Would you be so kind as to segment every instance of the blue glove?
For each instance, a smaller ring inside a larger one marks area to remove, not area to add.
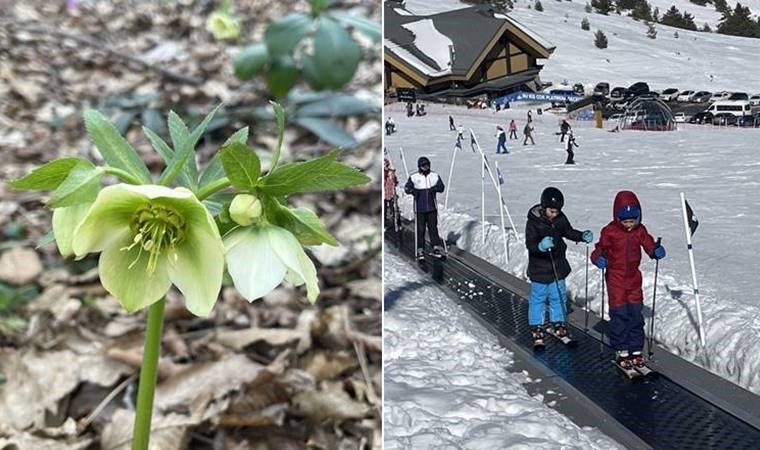
[[[653,257],[658,260],[662,259],[666,256],[666,252],[663,246],[659,245],[657,245],[654,250],[653,253]]]
[[[595,263],[596,266],[601,269],[606,269],[607,267],[607,261],[606,257],[602,256],[598,257]]]
[[[586,243],[590,243],[593,242],[593,235],[592,231],[588,230],[587,230],[582,233],[582,240],[586,242]]]
[[[539,251],[544,252],[554,247],[553,237],[549,236],[546,236],[539,242],[538,247]]]

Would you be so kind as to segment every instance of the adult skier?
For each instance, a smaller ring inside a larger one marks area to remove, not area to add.
[[[506,134],[503,128],[497,125],[497,131],[496,135],[497,139],[497,144],[496,153],[500,155],[502,148],[504,154],[508,154],[509,152],[506,146]]]
[[[438,232],[436,195],[443,192],[445,188],[441,178],[436,172],[431,171],[430,161],[427,157],[423,156],[418,159],[418,172],[412,174],[405,185],[405,193],[413,195],[417,226],[417,259],[424,259],[425,233],[426,227],[430,236],[434,257],[443,255],[443,243]]]
[[[566,145],[567,158],[565,164],[575,164],[573,147],[579,147],[575,140],[573,133],[570,131],[568,136],[567,147]]]
[[[450,114],[449,117],[449,123],[450,131],[456,131],[456,129],[453,117]]]
[[[531,141],[531,145],[535,145],[534,139],[532,134],[534,129],[530,121],[525,125],[525,126],[523,130],[524,136],[524,140],[523,145],[527,145],[527,141],[529,140]]]
[[[570,124],[566,121],[568,120],[563,120],[560,126],[560,142],[564,142],[564,139],[568,132],[570,132],[571,128]]]

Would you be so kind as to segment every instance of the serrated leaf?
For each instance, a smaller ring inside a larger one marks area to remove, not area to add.
[[[142,160],[134,149],[118,132],[114,126],[97,111],[89,109],[85,111],[83,115],[87,132],[90,139],[97,148],[105,161],[111,166],[126,171],[145,183],[151,183],[150,173]]]
[[[336,161],[338,154],[336,150],[323,157],[306,162],[292,163],[281,166],[276,170],[262,179],[258,186],[261,191],[273,196],[284,196],[301,192],[313,192],[342,189],[351,186],[365,184],[371,179],[359,171]]]
[[[352,27],[369,38],[374,42],[379,42],[382,37],[382,32],[380,26],[380,24],[361,16],[335,11],[327,14],[328,16],[338,20],[342,25]]]
[[[174,152],[172,148],[157,134],[152,130],[144,126],[142,129],[146,137],[151,144],[154,149],[160,155],[167,165],[168,165],[174,156]]]
[[[277,57],[290,54],[307,33],[312,22],[312,18],[300,13],[292,13],[268,25],[264,34],[267,49],[270,55]]]
[[[274,96],[278,98],[285,97],[297,82],[299,72],[295,65],[294,60],[290,57],[281,57],[272,62],[271,67],[265,77],[269,91]]]
[[[268,63],[270,58],[267,50],[267,46],[263,43],[259,43],[247,47],[234,59],[234,70],[235,76],[242,80],[248,80],[262,72]]]
[[[260,173],[260,161],[257,155],[249,148],[244,144],[237,142],[231,144],[220,151],[222,163],[226,174],[233,186],[243,190],[249,191],[256,187]]]
[[[61,158],[47,163],[35,169],[24,177],[8,182],[9,186],[15,189],[22,190],[52,190],[57,188],[66,178],[74,167],[81,162],[86,160],[78,158]]]
[[[343,148],[353,148],[359,144],[351,135],[344,131],[341,127],[331,120],[323,118],[311,117],[295,117],[293,122],[317,135],[321,139],[331,145]]]
[[[209,162],[201,175],[199,182],[199,190],[201,190],[211,183],[223,177],[224,177],[224,169],[221,158],[220,153],[216,152]],[[248,126],[240,129],[228,138],[222,146],[222,148],[226,147],[235,142],[246,144],[248,138],[249,130]]]
[[[97,167],[88,161],[82,161],[73,168],[67,177],[53,193],[49,202],[49,206],[53,208],[67,207],[85,203],[89,203],[94,201],[100,189],[100,180],[105,171],[102,167]]]
[[[171,162],[163,172],[160,179],[160,183],[166,185],[170,183],[179,173],[182,169],[191,179],[191,185],[195,186],[197,178],[197,168],[194,158],[195,147],[216,113],[221,106],[221,104],[212,110],[184,141],[175,154]]]
[[[265,195],[262,199],[264,205],[264,209],[267,220],[271,223],[286,229],[292,233],[302,245],[319,245],[323,243],[330,245],[339,245],[335,239],[320,222],[318,217],[312,212],[305,208],[299,208],[292,210],[282,205],[275,199]]]
[[[361,58],[361,49],[348,32],[337,21],[327,18],[322,18],[319,22],[314,39],[314,60],[316,73],[320,80],[328,87],[336,90],[341,88],[352,79]]]
[[[311,117],[345,117],[380,112],[380,108],[360,98],[347,94],[337,93],[327,98],[305,104],[296,110],[296,116]]]

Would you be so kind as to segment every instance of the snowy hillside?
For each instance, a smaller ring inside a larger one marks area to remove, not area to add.
[[[387,246],[384,256],[385,313],[384,318],[384,448],[388,450],[445,448],[472,449],[551,449],[568,448],[609,450],[623,448],[595,429],[580,428],[565,417],[542,402],[541,394],[531,396],[523,385],[532,381],[522,372],[509,373],[508,369],[514,363],[512,354],[499,345],[497,339],[437,288],[429,286],[429,278],[420,274],[417,269],[403,260]]]
[[[508,15],[550,40],[557,47],[541,72],[541,79],[558,84],[565,80],[574,83],[594,84],[601,81],[609,82],[613,86],[627,86],[638,81],[647,81],[652,89],[676,88],[683,89],[718,91],[724,90],[760,93],[760,39],[746,38],[683,30],[657,24],[658,36],[653,40],[646,36],[647,26],[629,17],[615,14],[608,16],[585,12],[585,1],[561,2],[546,0],[542,2],[543,13],[528,8],[533,2],[516,0],[514,10]],[[695,16],[695,23],[701,27],[707,21],[714,30],[720,17],[711,5],[702,7],[683,0],[652,0],[652,7],[658,6],[661,14],[674,3],[681,12],[686,11]],[[407,9],[417,13],[431,13],[467,6],[456,0],[443,0],[432,2],[425,0],[406,0]],[[600,28],[609,40],[609,48],[602,50],[595,47],[593,34]],[[760,0],[751,0],[747,3],[755,14],[760,13]],[[590,22],[590,31],[581,30],[580,23],[585,16]],[[680,38],[673,37],[676,30]]]
[[[392,105],[387,111],[398,123],[399,132],[384,141],[401,176],[405,180],[398,149],[404,147],[410,170],[414,170],[417,156],[429,156],[433,166],[446,180],[455,135],[447,127],[447,114],[452,114],[457,122],[474,130],[490,160],[498,160],[505,177],[504,193],[519,234],[524,232],[526,211],[538,201],[542,188],[554,184],[565,192],[567,213],[574,227],[593,230],[596,236],[611,217],[612,201],[617,190],[633,189],[642,201],[644,222],[653,235],[661,236],[669,255],[659,266],[656,338],[677,354],[760,394],[760,300],[758,296],[757,257],[760,252],[760,221],[755,220],[760,192],[760,161],[757,155],[760,129],[722,129],[715,127],[685,126],[674,132],[611,132],[591,128],[588,123],[572,122],[580,148],[576,150],[577,166],[564,166],[565,152],[556,135],[559,118],[549,113],[536,117],[536,146],[524,146],[508,140],[510,155],[495,155],[495,127],[515,117],[521,130],[527,109],[512,109],[497,113],[429,105],[430,115],[422,118],[407,118],[400,114],[401,105]],[[480,159],[468,150],[458,153],[456,170],[450,186],[449,210],[440,213],[439,223],[444,235],[459,236],[458,245],[504,268],[504,263],[496,196],[490,186],[486,199],[489,227],[485,246],[481,242],[480,209]],[[684,191],[701,223],[694,239],[698,275],[707,337],[707,351],[699,350],[694,323],[696,317],[678,192]],[[567,281],[574,296],[583,295],[585,246],[569,244],[568,258],[574,271]],[[508,271],[523,277],[527,262],[523,244],[512,238],[510,245],[511,259]],[[646,304],[651,304],[654,263],[645,257],[641,264]],[[600,311],[598,270],[592,267],[589,290],[594,311]],[[411,211],[410,197],[404,196],[401,207]],[[666,286],[683,292],[667,293]]]

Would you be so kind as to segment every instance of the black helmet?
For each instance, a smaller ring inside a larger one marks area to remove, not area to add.
[[[556,209],[561,210],[564,204],[564,199],[563,195],[560,190],[554,187],[548,187],[544,189],[541,195],[541,199],[540,206],[545,209],[546,208],[552,208]]]
[[[430,161],[427,157],[423,156],[424,157],[420,157],[417,162],[417,167],[420,168],[425,165],[430,165]]]

